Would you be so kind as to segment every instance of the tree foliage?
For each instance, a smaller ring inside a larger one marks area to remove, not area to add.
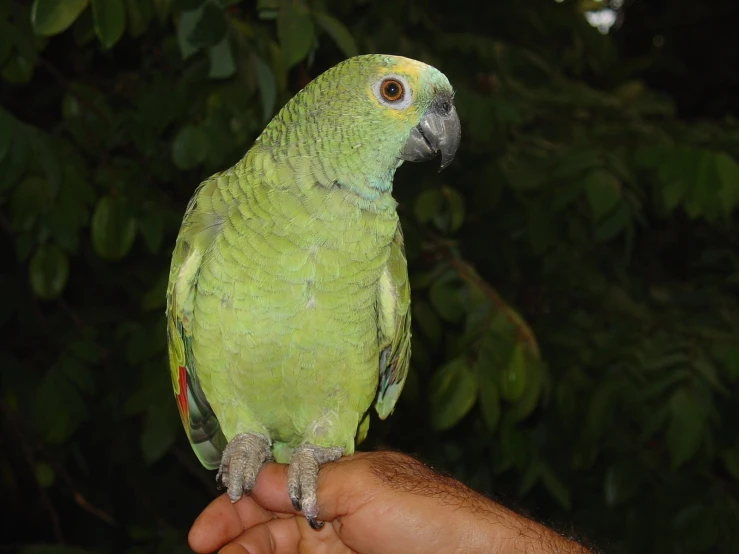
[[[414,453],[481,490],[495,494],[547,521],[570,526],[610,552],[734,552],[739,541],[739,441],[734,431],[739,415],[739,234],[739,125],[735,119],[682,121],[668,96],[645,85],[609,36],[602,36],[581,17],[589,2],[538,0],[453,4],[425,1],[239,0],[0,0],[0,241],[5,260],[0,271],[0,378],[2,494],[11,543],[26,545],[24,552],[183,552],[185,532],[195,515],[216,492],[212,476],[199,467],[180,427],[165,362],[163,308],[169,256],[186,203],[198,181],[238,160],[276,110],[314,76],[347,56],[365,52],[396,52],[434,64],[451,77],[463,126],[463,142],[456,162],[439,176],[426,165],[402,167],[395,186],[406,237],[413,292],[413,362],[406,390],[394,418],[373,424],[369,446],[390,446]]]

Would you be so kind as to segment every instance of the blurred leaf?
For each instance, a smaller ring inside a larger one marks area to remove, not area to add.
[[[95,32],[104,48],[108,49],[115,45],[121,37],[125,29],[125,11],[123,0],[91,0]]]
[[[477,385],[474,375],[469,369],[464,359],[457,359],[450,362],[435,373],[431,378],[429,385],[430,423],[434,429],[441,430],[451,428],[470,411],[475,404],[477,392]]]
[[[429,290],[429,297],[432,305],[438,314],[445,320],[451,322],[459,322],[464,315],[464,311],[460,294],[460,290],[458,285],[452,282],[437,281]]]
[[[185,170],[194,168],[204,161],[207,153],[208,141],[206,134],[201,127],[190,125],[185,125],[176,135],[172,144],[172,159],[175,165],[180,169]]]
[[[521,399],[525,392],[529,383],[527,363],[524,351],[525,347],[523,343],[517,342],[513,348],[510,358],[505,366],[500,369],[499,374],[499,385],[501,397],[508,402],[515,402]]]
[[[322,29],[328,33],[345,56],[350,57],[356,56],[358,52],[355,41],[348,29],[339,21],[326,13],[314,11],[312,14],[315,21]]]
[[[277,24],[277,32],[279,41],[282,48],[282,57],[287,68],[291,67],[306,57],[313,43],[314,37],[313,22],[307,7],[301,0],[293,0],[281,2]]]
[[[144,427],[140,439],[140,446],[145,462],[151,464],[159,460],[173,445],[180,429],[181,423],[173,403],[169,402],[160,402],[150,406],[144,422]]]
[[[66,378],[52,368],[46,374],[35,392],[32,408],[32,412],[34,426],[47,443],[54,444],[60,444],[67,440],[75,431],[79,425],[87,416],[85,404],[76,387]]]
[[[524,391],[520,397],[510,408],[505,415],[513,421],[520,421],[528,417],[537,406],[541,395],[544,384],[544,369],[539,361],[527,360],[526,365],[526,383]]]
[[[739,446],[735,446],[725,450],[721,456],[725,469],[735,481],[739,482]]]
[[[414,213],[417,220],[421,223],[425,223],[429,221],[441,211],[444,201],[443,193],[437,189],[429,189],[431,190],[426,190],[417,196],[414,206]]]
[[[34,31],[40,35],[49,36],[61,33],[71,26],[88,4],[88,0],[34,0],[31,12],[31,19]]]
[[[718,527],[716,519],[711,511],[700,505],[686,506],[675,518],[673,524],[676,536],[676,538],[683,547],[685,552],[696,553],[707,552],[715,545],[718,538]]]
[[[35,464],[34,471],[35,477],[37,482],[40,487],[44,488],[48,488],[53,485],[55,478],[55,473],[51,466],[44,462],[40,462]]]
[[[69,275],[69,262],[65,253],[57,245],[51,244],[40,247],[34,255],[29,264],[29,280],[34,294],[45,301],[58,297],[65,288]]]
[[[212,78],[227,78],[233,76],[237,70],[228,36],[224,38],[220,43],[208,50],[210,66],[208,77]]]
[[[160,214],[156,210],[152,209],[144,212],[138,219],[138,229],[141,234],[148,249],[153,254],[159,253],[164,237],[164,222]]]
[[[190,46],[195,49],[199,49],[205,47],[214,47],[220,43],[224,42],[226,38],[227,24],[222,8],[213,2],[206,2],[197,10],[198,16],[193,27],[187,36],[187,40]]]
[[[494,432],[497,428],[501,412],[500,397],[497,384],[493,378],[485,372],[478,371],[479,399],[480,408],[484,423],[491,432]]]
[[[92,242],[96,253],[104,259],[114,261],[122,259],[132,247],[136,231],[136,220],[129,212],[125,202],[117,198],[107,196],[100,199],[94,211],[91,224]]]
[[[128,25],[128,29],[132,37],[138,37],[146,31],[154,14],[154,8],[152,0],[126,0],[126,8]]]
[[[15,123],[11,115],[4,110],[0,109],[0,161],[10,152],[12,138],[15,128]]]
[[[453,189],[445,186],[441,190],[447,201],[449,206],[450,216],[449,232],[455,232],[462,226],[465,216],[465,208],[464,199],[460,193]]]
[[[190,37],[201,19],[204,8],[200,6],[196,9],[182,11],[177,22],[177,33],[178,43],[182,58],[184,60],[188,59],[199,50],[199,47],[194,45],[190,42]]]
[[[619,460],[608,468],[605,475],[604,490],[605,499],[608,504],[612,506],[623,504],[638,494],[642,483],[635,466],[634,460]]]
[[[670,398],[670,421],[666,433],[666,440],[672,467],[676,468],[688,461],[695,455],[703,441],[704,434],[706,427],[706,415],[703,407],[693,387],[683,387],[675,391]]]
[[[439,341],[442,332],[440,323],[434,312],[428,304],[422,301],[418,301],[414,300],[411,305],[413,312],[413,317],[412,321],[420,327],[424,335],[431,341]]]
[[[276,101],[276,84],[274,75],[270,67],[258,56],[254,55],[253,57],[257,81],[259,89],[262,106],[263,119],[265,123],[269,121],[273,114]]]
[[[595,170],[590,172],[584,177],[585,189],[590,206],[596,221],[603,219],[614,208],[621,198],[621,185],[611,173],[603,170]]]
[[[549,466],[543,465],[539,471],[539,477],[541,482],[556,502],[564,509],[569,511],[572,506],[570,490],[565,485],[554,473]]]

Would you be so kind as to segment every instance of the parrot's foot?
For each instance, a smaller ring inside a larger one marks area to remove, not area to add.
[[[242,433],[235,436],[227,445],[223,453],[219,470],[216,478],[226,487],[231,503],[237,502],[244,493],[248,493],[254,487],[258,473],[264,463],[272,461],[271,446],[269,439],[263,435],[254,433]]]
[[[303,443],[295,449],[292,455],[288,471],[288,494],[295,510],[301,510],[313,529],[320,529],[325,523],[316,520],[319,510],[317,496],[318,474],[320,465],[337,460],[342,456],[344,450],[340,447],[320,447],[307,443]]]

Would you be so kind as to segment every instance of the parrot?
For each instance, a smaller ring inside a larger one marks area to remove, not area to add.
[[[392,192],[394,172],[405,161],[425,161],[441,155],[441,170],[452,162],[462,136],[451,84],[442,72],[420,61],[393,55],[370,54],[352,57],[320,74],[284,105],[238,163],[200,183],[187,206],[172,254],[166,301],[166,318],[169,364],[176,403],[191,446],[204,467],[218,470],[217,477],[233,503],[251,490],[264,463],[288,463],[288,497],[315,530],[321,527],[317,489],[319,466],[351,454],[367,433],[371,404],[383,420],[393,411],[409,371],[411,326],[410,291],[403,237]]]

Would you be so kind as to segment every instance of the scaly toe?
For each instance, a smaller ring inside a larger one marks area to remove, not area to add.
[[[225,488],[232,503],[237,502],[244,493],[248,493],[254,487],[258,473],[264,463],[271,459],[270,442],[264,435],[253,433],[242,433],[234,437],[228,444],[223,453],[221,464],[217,477]]]

